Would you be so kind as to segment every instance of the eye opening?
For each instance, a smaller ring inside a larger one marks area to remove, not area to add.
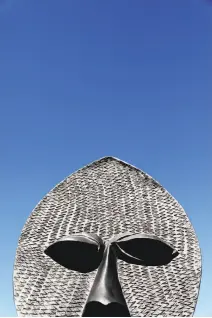
[[[178,251],[175,250],[171,245],[167,243],[163,240],[156,236],[151,234],[127,234],[119,237],[115,242],[116,247],[116,251],[118,258],[132,264],[148,266],[157,266],[166,265],[170,263],[173,259],[179,255]]]
[[[61,238],[57,241],[45,249],[44,253],[56,262],[66,268],[72,270],[84,273],[90,272],[96,269],[99,265],[102,259],[104,248],[104,244],[101,238],[94,234],[82,233],[78,233],[80,234],[75,234]]]

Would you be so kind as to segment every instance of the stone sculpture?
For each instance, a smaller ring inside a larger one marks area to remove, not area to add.
[[[201,277],[201,256],[198,241],[189,219],[181,206],[159,183],[140,170],[118,159],[111,157],[105,157],[86,166],[69,176],[46,195],[35,208],[27,221],[21,234],[16,255],[14,270],[14,296],[18,314],[23,316],[192,316],[196,305]]]

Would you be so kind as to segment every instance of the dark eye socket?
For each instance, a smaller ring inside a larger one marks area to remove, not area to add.
[[[96,236],[81,234],[76,234],[71,236],[63,238],[49,246],[44,252],[56,262],[68,269],[84,273],[90,272],[96,269],[99,265],[102,259],[104,247],[103,243],[100,238],[98,241]]]
[[[166,265],[171,262],[173,258],[174,258],[179,254],[172,247],[155,236],[153,235],[138,234],[136,235],[130,235],[118,240],[116,243],[117,249],[117,253],[119,258],[127,262],[140,265],[153,266]]]

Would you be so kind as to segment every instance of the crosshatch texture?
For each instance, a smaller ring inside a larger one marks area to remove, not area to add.
[[[66,269],[44,254],[44,250],[58,239],[69,234],[84,232],[95,233],[106,240],[117,234],[128,232],[135,233],[151,233],[171,244],[180,254],[168,265],[148,267],[130,264],[118,259],[118,273],[120,282],[131,316],[192,316],[197,301],[201,276],[201,256],[198,241],[193,228],[185,212],[178,202],[158,183],[148,175],[140,170],[118,159],[111,157],[105,157],[86,166],[69,176],[46,195],[35,208],[26,223],[21,234],[16,255],[14,270],[14,297],[18,316],[81,316],[88,296],[97,271],[85,274]]]

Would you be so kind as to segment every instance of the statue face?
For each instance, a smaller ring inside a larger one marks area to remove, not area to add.
[[[196,304],[201,273],[201,260],[198,242],[193,229],[183,209],[169,193],[150,177],[136,168],[117,159],[109,157],[95,162],[83,168],[70,176],[49,192],[33,211],[25,225],[20,238],[16,256],[14,271],[14,293],[17,311],[22,316],[159,316],[191,316]]]
[[[97,273],[88,298],[83,311],[83,316],[120,316],[128,317],[130,314],[125,300],[122,291],[119,281],[116,263],[118,258],[128,263],[146,266],[159,266],[166,265],[178,255],[178,252],[161,240],[153,235],[136,234],[138,235],[124,234],[118,235],[109,240],[104,243],[100,237],[94,234],[82,233],[60,239],[48,247],[45,251],[46,254],[65,268],[83,273],[87,273],[97,269]]]

